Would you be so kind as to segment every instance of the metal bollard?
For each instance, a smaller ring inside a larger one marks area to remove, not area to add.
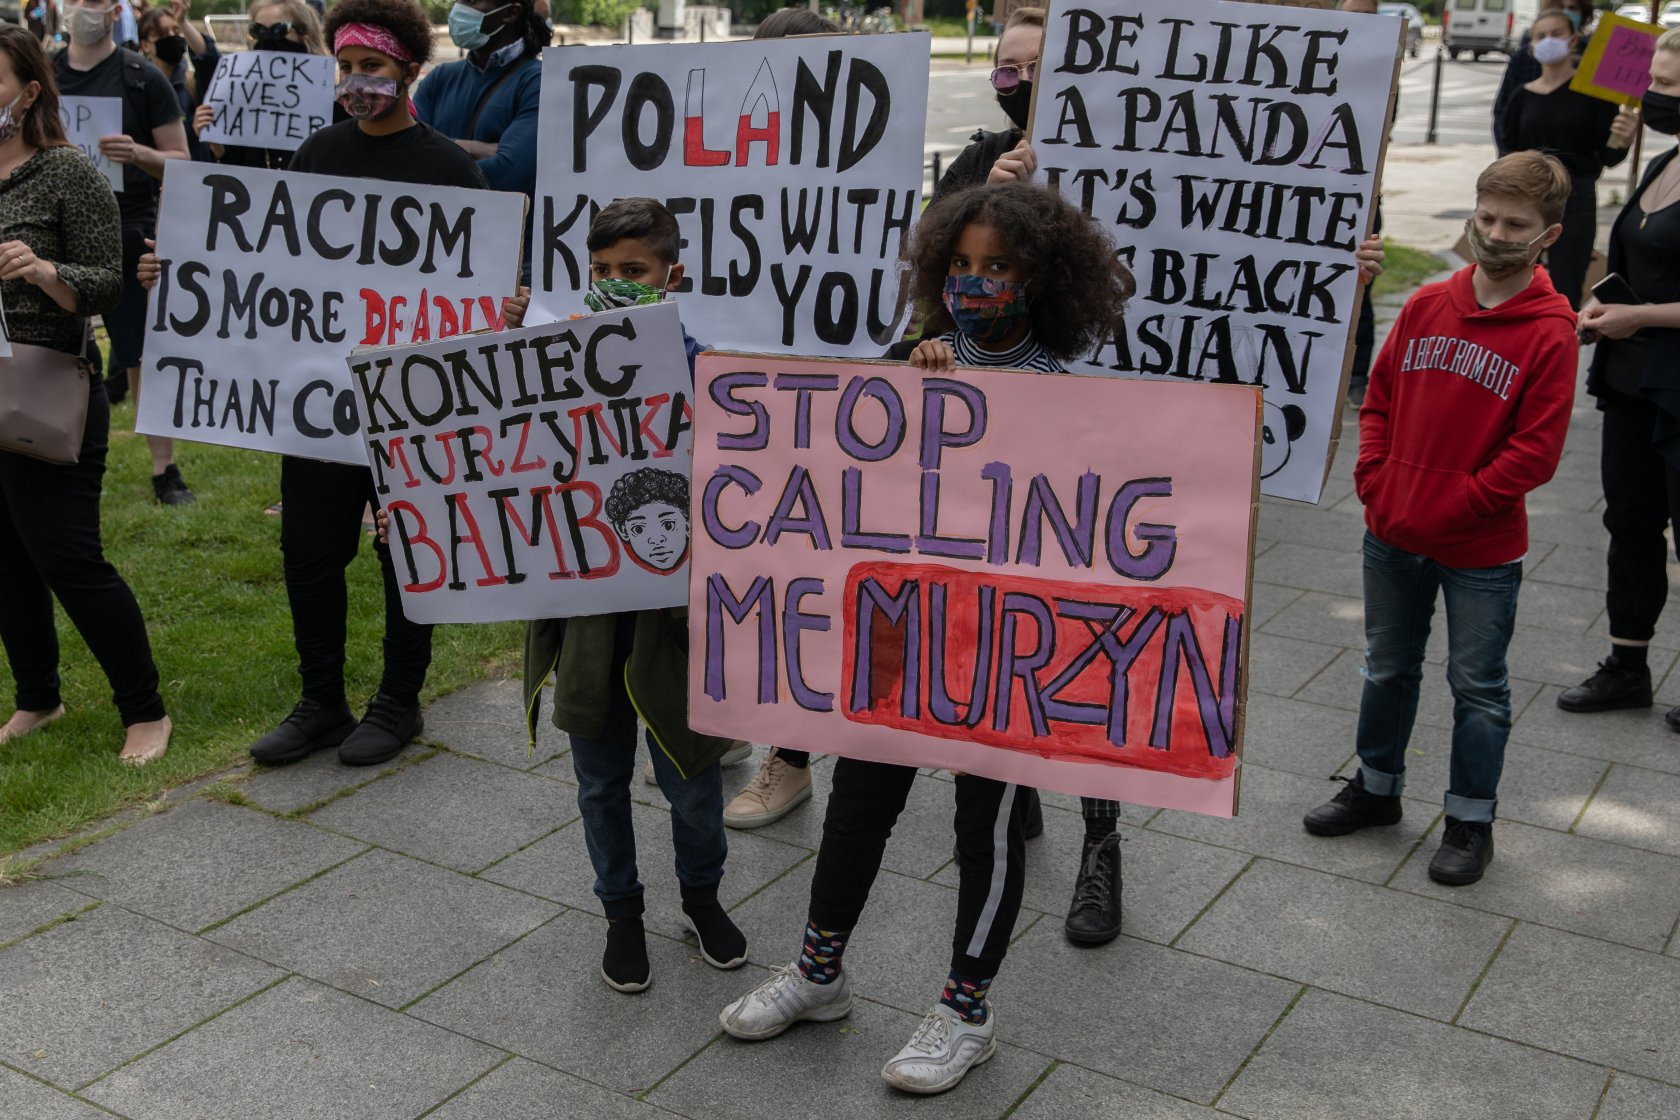
[[[1426,137],[1426,144],[1437,144],[1437,132],[1444,52],[1444,48],[1438,48],[1435,57],[1428,127]]]

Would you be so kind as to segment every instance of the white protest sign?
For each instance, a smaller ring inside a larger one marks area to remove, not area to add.
[[[162,274],[150,297],[144,357],[146,386],[135,424],[144,433],[356,464],[366,461],[354,393],[343,360],[354,347],[407,345],[501,325],[501,301],[517,287],[524,208],[523,195],[391,182],[168,161],[160,211],[158,249]]]
[[[1367,231],[1384,148],[1400,23],[1357,14],[1209,0],[1073,0],[1052,6],[1035,87],[1032,129],[1040,176],[1109,227],[1138,281],[1123,329],[1077,372],[1260,384],[1266,399],[1261,492],[1306,501],[1318,500],[1339,426],[1344,373],[1360,299],[1354,252]]]
[[[308,136],[331,121],[336,64],[332,57],[277,51],[238,51],[221,56],[203,101],[214,108],[213,120],[200,132],[200,139],[207,142],[294,151]]]
[[[60,111],[67,139],[84,153],[104,175],[115,193],[124,189],[124,168],[101,153],[99,143],[100,137],[123,134],[121,97],[63,96],[60,100]]]
[[[900,245],[919,211],[928,74],[929,37],[912,34],[821,36],[703,44],[573,47],[544,50],[537,197],[532,226],[534,317],[558,318],[583,309],[581,294],[589,282],[586,234],[593,214],[616,198],[645,195],[663,202],[679,220],[685,276],[676,291],[688,333],[712,347],[876,357],[903,332],[905,309],[899,306],[897,261]]]
[[[381,502],[387,510],[406,618],[426,623],[535,619],[677,606],[686,603],[692,446],[692,383],[676,305],[663,303],[540,326],[457,338],[414,347],[355,352],[347,361],[360,403],[367,454]]]

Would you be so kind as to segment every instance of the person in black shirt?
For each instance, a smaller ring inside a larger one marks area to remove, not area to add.
[[[116,8],[100,6],[99,0],[66,0],[65,19],[70,35],[70,45],[53,57],[54,73],[63,95],[120,98],[124,132],[100,138],[100,151],[110,162],[123,165],[123,188],[117,195],[123,226],[123,289],[117,307],[102,316],[111,341],[112,400],[120,400],[131,384],[138,396],[146,297],[135,276],[137,263],[155,226],[157,187],[166,160],[190,158],[180,105],[168,78],[138,53],[119,48],[110,36]],[[194,500],[174,462],[174,440],[148,436],[155,494],[164,504],[175,505]]]
[[[206,37],[190,23],[190,0],[174,0],[170,7],[152,7],[141,15],[138,22],[141,52],[169,78],[184,116],[189,118],[209,87],[220,57],[214,40]],[[195,135],[188,135],[190,157],[200,161],[206,158]]]
[[[1568,298],[1573,308],[1579,309],[1596,234],[1597,196],[1596,184],[1604,168],[1617,165],[1625,158],[1636,119],[1610,102],[1588,96],[1568,88],[1576,70],[1573,53],[1577,37],[1571,20],[1563,11],[1551,10],[1537,17],[1530,31],[1529,49],[1541,67],[1540,76],[1515,90],[1504,109],[1501,156],[1513,151],[1539,150],[1557,157],[1571,175],[1572,193],[1565,211],[1562,235],[1547,253],[1547,265],[1555,289]]]

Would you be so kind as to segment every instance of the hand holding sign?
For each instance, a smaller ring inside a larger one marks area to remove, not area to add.
[[[331,57],[279,51],[241,51],[222,56],[193,123],[203,141],[290,151],[331,120],[335,61]]]
[[[63,96],[60,100],[60,112],[67,139],[78,148],[100,169],[115,192],[121,192],[124,186],[123,165],[113,160],[105,150],[103,140],[108,137],[117,137],[122,135],[122,106],[120,97],[105,97]]]

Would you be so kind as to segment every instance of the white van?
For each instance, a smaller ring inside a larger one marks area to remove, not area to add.
[[[1533,21],[1541,8],[1541,0],[1446,0],[1443,16],[1443,46],[1451,57],[1458,58],[1464,55],[1475,58],[1484,53],[1500,52],[1509,55],[1515,52],[1526,38]]]

